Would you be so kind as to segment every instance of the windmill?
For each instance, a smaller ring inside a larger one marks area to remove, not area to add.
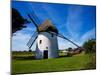
[[[58,52],[58,42],[57,37],[63,38],[64,39],[70,42],[76,46],[76,47],[80,47],[78,45],[64,36],[58,32],[57,28],[54,26],[50,20],[45,20],[45,22],[43,22],[40,26],[39,24],[39,20],[34,11],[33,10],[32,14],[28,14],[28,16],[33,24],[35,25],[36,29],[36,30],[28,42],[27,45],[29,48],[30,50],[31,48],[35,41],[36,41],[36,48],[35,55],[36,59],[50,58],[54,58],[58,57],[59,53]]]

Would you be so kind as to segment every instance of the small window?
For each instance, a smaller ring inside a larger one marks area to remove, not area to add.
[[[40,45],[42,42],[42,40],[40,40]]]
[[[45,48],[48,49],[48,47]]]
[[[51,34],[51,37],[53,37],[53,34]]]

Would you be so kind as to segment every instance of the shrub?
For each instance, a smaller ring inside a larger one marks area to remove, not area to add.
[[[90,39],[92,40],[89,40],[83,44],[84,49],[85,47],[85,52],[87,53],[96,52],[96,40],[94,39]]]

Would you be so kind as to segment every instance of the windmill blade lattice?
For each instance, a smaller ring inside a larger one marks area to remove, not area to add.
[[[60,34],[58,34],[58,36],[68,41],[76,46],[77,47],[81,47],[79,46],[75,43],[69,39]]]
[[[36,14],[34,10],[32,11],[32,15],[35,20],[38,24],[39,26],[40,22],[40,21]]]
[[[36,20],[35,22],[29,13],[28,16],[31,20],[32,22],[35,26],[38,32],[38,26]]]
[[[28,16],[32,22],[35,26],[36,27],[36,31],[32,36],[28,42],[27,45],[29,47],[29,51],[31,48],[38,36],[39,30],[38,31],[38,26],[40,22],[34,11],[32,13],[28,14]]]
[[[69,39],[64,36],[60,34],[57,34],[53,32],[49,32],[55,35],[68,41],[73,44],[77,47],[81,47],[79,46],[75,43]]]
[[[38,37],[38,33],[36,31],[31,37],[28,42],[27,45],[29,48],[30,49],[37,38]]]

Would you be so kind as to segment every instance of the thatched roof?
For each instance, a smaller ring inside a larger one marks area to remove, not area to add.
[[[56,27],[52,24],[50,20],[46,20],[43,24],[38,27],[39,31],[40,32],[44,32],[51,31],[57,33],[58,33],[58,31]]]

